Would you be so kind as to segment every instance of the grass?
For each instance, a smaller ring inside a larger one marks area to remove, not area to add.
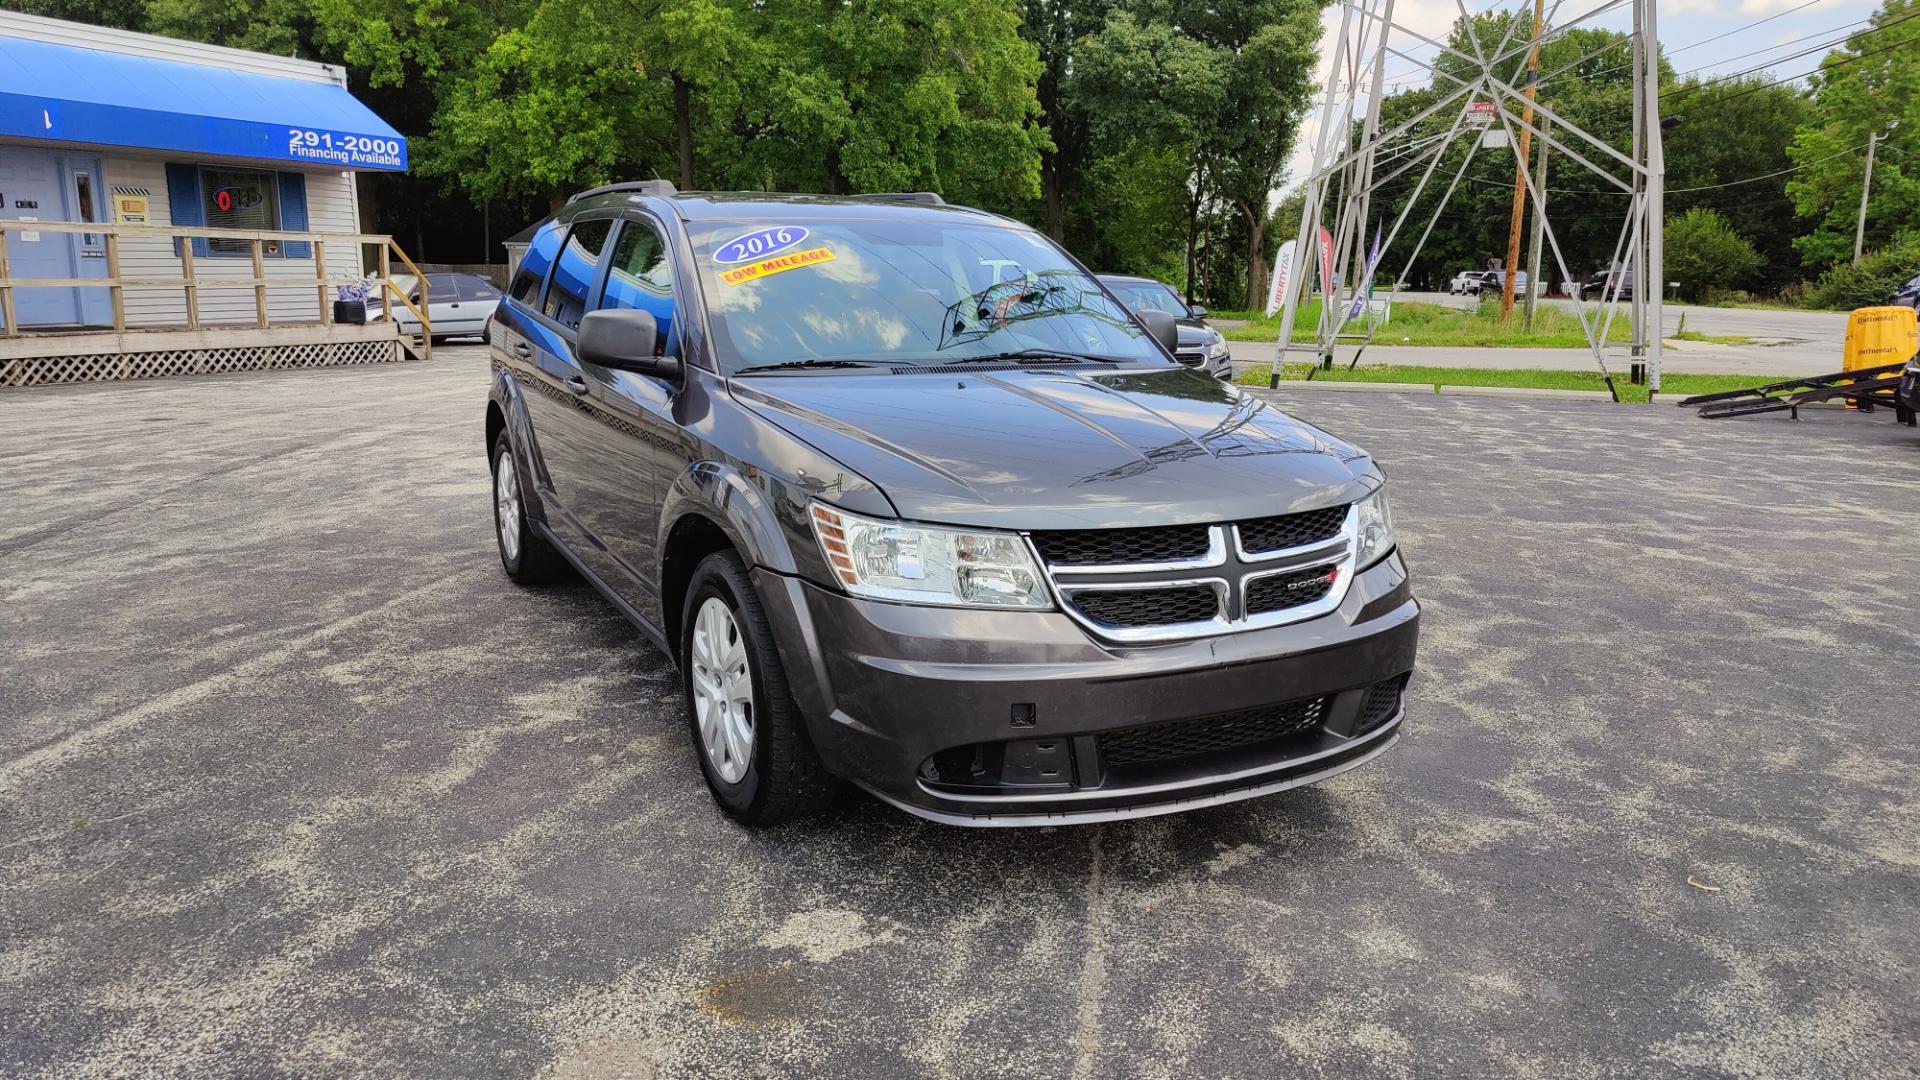
[[[1528,330],[1518,315],[1503,323],[1494,304],[1464,311],[1427,303],[1400,301],[1393,305],[1391,321],[1380,327],[1374,336],[1374,345],[1417,345],[1426,346],[1583,348],[1588,343],[1577,317],[1552,306],[1537,309],[1532,328]],[[1266,319],[1253,312],[1218,311],[1211,318],[1248,320],[1245,325],[1221,329],[1229,341],[1272,341],[1278,338],[1280,319]],[[1292,336],[1295,342],[1313,342],[1321,304],[1317,298],[1300,307]],[[1626,318],[1615,318],[1610,340],[1626,343],[1630,335]]]
[[[1382,364],[1361,366],[1350,371],[1343,367],[1315,373],[1314,381],[1409,383],[1432,385],[1459,385],[1602,391],[1607,388],[1599,372],[1532,369],[1509,370],[1409,365]],[[1778,376],[1664,374],[1661,401],[1672,401],[1687,396],[1732,390],[1778,381]],[[1649,400],[1646,386],[1628,383],[1625,371],[1615,374],[1614,384],[1623,402],[1645,403]],[[1260,364],[1243,371],[1235,380],[1244,385],[1267,386],[1269,366]],[[1282,381],[1305,381],[1311,364],[1283,364]]]

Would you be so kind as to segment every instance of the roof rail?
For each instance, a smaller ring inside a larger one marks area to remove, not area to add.
[[[627,191],[649,195],[672,195],[678,193],[675,184],[663,179],[621,182],[601,186],[577,193],[569,197],[567,201],[569,205],[583,199],[613,192]]]
[[[857,199],[873,201],[912,203],[932,205],[946,205],[944,199],[936,192],[915,192],[869,193],[848,196]]]

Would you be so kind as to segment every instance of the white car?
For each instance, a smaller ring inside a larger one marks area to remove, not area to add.
[[[490,281],[477,275],[461,273],[431,273],[426,275],[428,305],[426,309],[435,343],[453,337],[478,337],[485,341],[490,339],[489,325],[502,294]],[[394,319],[406,333],[419,333],[419,321],[405,305],[396,305]],[[408,290],[410,300],[419,305],[419,292],[410,276],[395,275],[396,284]],[[379,298],[370,298],[368,302],[368,320],[377,320],[383,311]]]
[[[1449,291],[1456,295],[1480,295],[1484,290],[1498,292],[1504,289],[1505,271],[1465,271],[1455,276],[1450,285]],[[1528,276],[1525,271],[1515,272],[1515,294],[1523,294],[1527,287]]]

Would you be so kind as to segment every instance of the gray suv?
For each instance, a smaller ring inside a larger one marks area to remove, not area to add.
[[[1237,800],[1320,780],[1375,758],[1399,739],[1420,614],[1394,536],[1381,473],[1366,453],[1172,357],[1178,326],[1166,312],[1128,310],[1069,254],[1026,225],[920,194],[855,198],[687,193],[650,181],[584,192],[537,230],[490,327],[494,374],[485,417],[500,558],[509,577],[529,585],[577,570],[679,667],[693,753],[719,806],[745,824],[770,824],[822,809],[846,780],[915,815],[961,825],[1057,824],[1165,812]]]

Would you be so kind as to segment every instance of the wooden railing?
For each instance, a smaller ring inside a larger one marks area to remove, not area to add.
[[[104,288],[110,290],[113,330],[126,331],[125,289],[139,287],[180,288],[184,291],[185,327],[201,329],[200,289],[252,288],[256,327],[269,328],[268,288],[299,286],[299,277],[266,275],[266,244],[310,244],[318,322],[331,324],[334,286],[362,284],[368,277],[328,275],[325,250],[329,243],[354,246],[375,245],[378,270],[371,276],[378,283],[381,313],[376,322],[393,320],[396,301],[406,307],[420,322],[422,355],[430,357],[432,334],[427,312],[429,301],[426,278],[390,235],[296,231],[230,230],[175,226],[0,220],[0,336],[13,337],[21,334],[15,311],[14,290],[22,288]],[[106,275],[92,278],[12,278],[8,260],[8,234],[22,231],[103,236]],[[121,271],[121,241],[136,238],[171,242],[182,271],[178,277],[123,277]],[[251,275],[197,275],[192,240],[248,241],[251,255]],[[417,281],[418,304],[391,277],[391,261],[394,256]]]

